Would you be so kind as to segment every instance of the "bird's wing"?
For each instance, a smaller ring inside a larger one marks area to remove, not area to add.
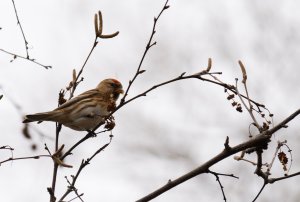
[[[66,108],[74,104],[75,103],[76,103],[85,99],[93,97],[97,97],[97,98],[101,97],[101,93],[96,89],[91,89],[93,90],[89,90],[77,96],[66,102],[54,110],[58,110]]]

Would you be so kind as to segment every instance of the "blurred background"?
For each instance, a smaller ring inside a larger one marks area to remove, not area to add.
[[[73,68],[79,70],[88,54],[94,39],[93,17],[98,10],[102,11],[104,22],[104,33],[121,32],[117,37],[107,40],[100,40],[83,73],[84,81],[79,85],[76,94],[95,87],[104,78],[113,77],[119,79],[126,88],[128,81],[133,77],[152,30],[153,18],[158,14],[165,2],[160,0],[129,0],[125,1],[111,0],[94,1],[70,0],[57,0],[47,1],[29,0],[25,1],[15,0],[19,17],[29,44],[29,53],[31,57],[46,65],[53,65],[52,69],[47,70],[33,63],[18,58],[12,62],[13,57],[0,51],[0,94],[5,94],[0,103],[0,146],[9,145],[15,149],[13,153],[14,157],[28,156],[47,153],[44,149],[45,142],[52,151],[54,147],[55,123],[33,124],[30,130],[31,139],[26,139],[22,133],[22,114],[45,111],[55,108],[57,104],[58,92],[70,83]],[[154,39],[158,43],[149,51],[142,67],[146,72],[138,77],[130,92],[129,97],[142,92],[153,85],[178,76],[183,72],[195,73],[205,69],[209,56],[213,61],[212,71],[224,72],[219,78],[226,82],[234,84],[235,78],[242,78],[237,61],[242,60],[247,69],[248,77],[248,89],[253,99],[266,105],[274,115],[274,122],[278,123],[299,108],[300,89],[299,85],[300,41],[300,18],[299,14],[300,2],[290,0],[240,1],[195,0],[189,1],[169,1],[170,9],[164,12],[159,21]],[[247,112],[238,113],[232,106],[222,88],[197,80],[184,80],[162,87],[135,101],[118,111],[115,115],[117,125],[113,132],[113,142],[106,150],[95,158],[89,166],[84,169],[77,182],[76,187],[80,193],[84,193],[83,200],[90,202],[105,201],[109,202],[134,201],[162,186],[170,179],[175,179],[207,161],[222,150],[226,136],[230,136],[230,145],[235,145],[248,139],[248,127],[251,121]],[[0,180],[1,200],[10,202],[25,201],[37,202],[50,200],[46,188],[50,186],[52,177],[52,162],[47,158],[37,160],[13,161],[0,166]],[[245,162],[237,162],[231,157],[212,167],[212,171],[237,175],[239,179],[221,177],[227,199],[232,202],[252,201],[264,182],[254,174],[255,167]],[[174,202],[223,201],[222,193],[214,176],[206,174],[191,179],[153,200],[159,202],[173,201]],[[12,2],[8,0],[1,0],[0,5],[0,48],[25,56],[24,42],[16,20]],[[108,134],[103,134],[82,144],[65,162],[74,166],[74,169],[60,168],[57,183],[57,195],[61,196],[68,186],[64,176],[74,175],[82,159],[89,157],[100,147],[108,141]],[[264,202],[299,201],[299,176],[267,186],[257,201]],[[293,151],[293,165],[290,173],[298,172],[300,168],[299,143],[299,117],[289,123],[289,128],[280,131],[270,146],[270,150],[264,153],[265,160],[270,163],[277,140],[286,140]],[[63,127],[59,141],[69,147],[86,134]],[[281,164],[276,160],[272,172],[274,178],[284,175]],[[10,157],[11,153],[5,150],[0,150],[0,160]],[[43,135],[38,134],[35,129],[41,131]]]

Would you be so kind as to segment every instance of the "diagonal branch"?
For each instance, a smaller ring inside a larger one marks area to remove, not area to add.
[[[219,176],[225,176],[232,177],[238,179],[238,177],[237,177],[232,174],[227,174],[219,173],[209,170],[206,172],[209,173],[215,176],[216,177],[216,181],[217,181],[220,187],[223,197],[224,201],[226,202],[227,200],[225,195],[224,188],[220,180]],[[226,141],[226,143],[228,139],[227,137]],[[226,147],[225,145],[225,149],[226,151]]]
[[[176,186],[196,176],[207,172],[208,169],[212,166],[226,158],[234,154],[244,150],[248,148],[254,147],[258,145],[265,144],[267,144],[270,139],[269,135],[268,135],[264,132],[254,138],[233,147],[230,147],[230,149],[225,149],[217,155],[203,164],[197,168],[181,176],[174,180],[169,180],[169,182],[163,186],[144,197],[136,201],[137,202],[146,202],[151,200],[171,189]]]
[[[51,159],[51,155],[35,155],[35,156],[19,157],[15,158],[11,157],[2,161],[0,161],[0,166],[4,163],[11,161],[21,160],[34,159],[40,159],[42,157],[50,157]]]
[[[14,53],[7,51],[3,49],[0,49],[0,51],[4,52],[5,53],[13,56],[13,59],[20,58],[25,59],[23,60],[27,60],[36,64],[45,68],[46,69],[52,68],[52,66],[48,65],[44,65],[38,62],[34,59],[28,58]]]
[[[168,183],[149,194],[135,202],[145,202],[149,201],[166,192],[176,186],[196,176],[208,172],[209,168],[217,163],[230,156],[246,149],[255,147],[260,148],[265,145],[267,145],[270,140],[273,134],[283,127],[289,122],[295,118],[296,116],[300,114],[300,109],[299,109],[277,125],[272,129],[263,132],[251,139],[233,147],[229,147],[227,138],[225,144],[225,149],[217,155],[203,164],[197,168],[181,176],[174,180],[169,180]],[[258,168],[256,172],[260,176],[268,183],[272,183],[276,181],[299,175],[300,175],[300,171],[291,175],[279,178],[270,179],[270,182],[265,180],[268,180],[264,173],[258,172]],[[258,167],[261,167],[261,159],[258,159]],[[260,156],[261,152],[258,152],[258,158],[262,157]]]
[[[252,202],[255,202],[262,192],[267,184],[265,181],[264,183],[260,190],[255,197]]]
[[[26,55],[25,57],[17,54],[12,53],[3,49],[0,49],[0,51],[4,52],[5,53],[13,56],[13,60],[12,58],[11,62],[17,58],[21,58],[27,60],[45,68],[45,69],[52,68],[52,67],[48,65],[44,65],[36,61],[35,59],[31,58],[30,58],[28,50],[29,49],[28,44],[28,42],[25,36],[25,34],[19,18],[18,14],[14,0],[12,0],[12,3],[14,8],[15,16],[16,14],[17,23],[20,28],[25,45]]]
[[[26,52],[26,59],[30,59],[28,49],[29,49],[28,46],[28,42],[25,36],[25,34],[22,27],[21,23],[19,19],[17,11],[14,0],[12,0],[13,5],[17,21],[17,23],[19,26],[24,40]]]
[[[145,57],[149,50],[152,46],[156,45],[156,42],[152,42],[153,37],[156,32],[156,26],[157,22],[164,11],[169,8],[168,1],[169,0],[167,0],[164,5],[162,9],[158,15],[158,16],[154,18],[154,22],[151,34],[149,39],[142,57],[140,61],[136,72],[132,79],[129,82],[129,84],[124,94],[124,95],[121,100],[121,104],[125,102],[125,100],[128,95],[130,89],[134,81],[136,80],[137,76],[145,72],[145,70],[141,70],[141,67],[145,58]]]
[[[95,152],[91,157],[86,160],[83,159],[79,168],[78,169],[77,174],[76,172],[75,176],[72,176],[72,181],[68,188],[61,198],[60,198],[58,202],[63,202],[63,201],[68,194],[69,194],[73,191],[74,191],[75,184],[81,172],[86,166],[90,164],[91,160],[98,154],[104,150],[107,146],[109,146],[112,140],[113,136],[111,135],[110,134],[110,138],[109,142],[104,145]]]
[[[300,172],[297,172],[295,173],[281,177],[275,178],[270,178],[268,179],[268,183],[274,183],[274,182],[290,178],[296,176],[300,175]]]

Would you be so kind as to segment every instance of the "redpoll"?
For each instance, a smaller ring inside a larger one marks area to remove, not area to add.
[[[85,92],[71,99],[52,111],[33,114],[31,115],[26,115],[23,123],[38,121],[38,122],[45,121],[51,121],[60,123],[69,128],[80,131],[88,131],[93,129],[99,124],[103,121],[105,116],[109,115],[109,114],[115,106],[120,93],[123,93],[122,84],[118,81],[114,79],[106,79],[101,81],[96,88]]]

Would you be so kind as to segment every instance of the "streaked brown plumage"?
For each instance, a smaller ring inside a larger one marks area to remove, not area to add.
[[[51,121],[60,123],[72,129],[80,131],[91,130],[99,124],[103,119],[103,117],[107,116],[110,112],[113,105],[114,107],[119,96],[123,91],[121,83],[115,79],[106,79],[101,81],[95,89],[89,90],[73,98],[52,111],[33,114],[25,116],[23,123],[38,121]]]

